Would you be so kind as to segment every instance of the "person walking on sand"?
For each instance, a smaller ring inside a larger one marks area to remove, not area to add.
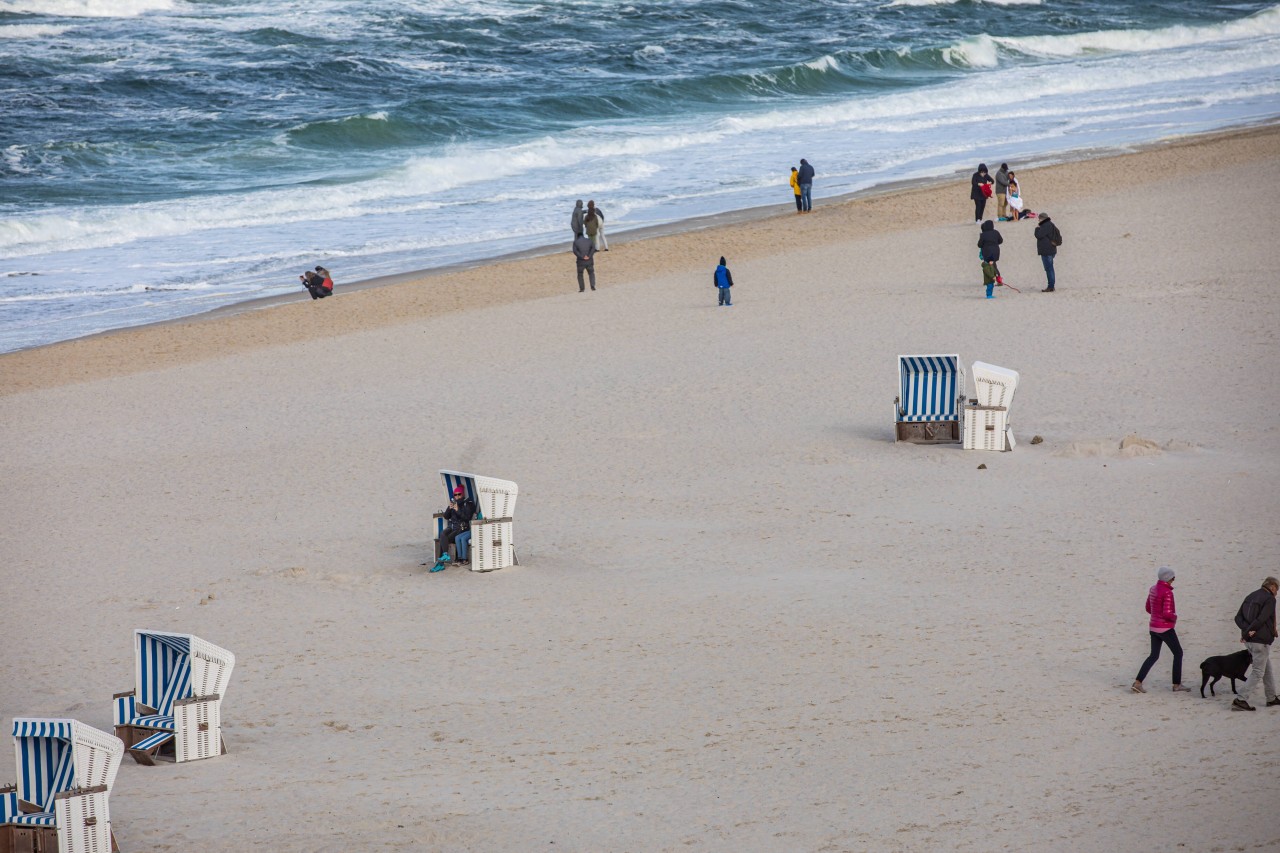
[[[731,289],[733,285],[732,275],[726,264],[726,259],[722,255],[713,277],[714,284],[718,291],[718,306],[731,306]]]
[[[575,207],[571,216],[571,228],[575,239],[583,234],[584,224],[584,218],[583,201],[580,199],[575,202]]]
[[[1049,293],[1055,292],[1056,280],[1054,265],[1057,248],[1062,245],[1062,235],[1047,213],[1041,212],[1039,216],[1038,223],[1034,231],[1037,247],[1037,252],[1040,257],[1046,274],[1047,286],[1041,291]]]
[[[1003,283],[998,269],[998,262],[1000,255],[1000,246],[1003,242],[1001,234],[996,230],[992,221],[988,220],[982,223],[980,236],[977,243],[983,274],[983,283],[986,289],[986,299],[994,299],[994,287],[997,282]]]
[[[975,205],[975,224],[982,222],[986,200],[991,191],[991,179],[988,173],[986,164],[979,164],[977,171],[971,177],[971,197]]]
[[[604,234],[604,215],[601,208],[597,207],[593,199],[587,203],[587,209],[584,218],[584,227],[587,234],[591,239],[597,251],[608,251],[608,246]]]
[[[798,171],[797,167],[791,167],[790,185],[794,194],[796,210],[798,214],[803,212],[802,203],[802,195],[798,179]]]
[[[585,292],[584,271],[588,274],[591,291],[596,291],[596,278],[594,270],[594,257],[596,250],[590,238],[585,235],[579,235],[572,244],[572,251],[576,259],[577,277],[580,293]]]
[[[1248,701],[1256,692],[1258,685],[1262,685],[1267,707],[1280,706],[1280,699],[1277,694],[1269,653],[1277,634],[1277,611],[1276,598],[1280,583],[1275,577],[1266,577],[1259,588],[1245,598],[1235,618],[1236,624],[1241,630],[1241,641],[1252,655],[1252,667],[1242,693],[1232,703],[1232,710],[1254,711],[1254,706]]]
[[[806,213],[811,211],[812,205],[812,184],[816,173],[813,167],[807,160],[802,158],[798,169],[797,180],[800,190],[802,212]]]
[[[1007,163],[1002,163],[995,176],[994,183],[994,191],[997,207],[997,219],[1002,220],[1009,218],[1007,199],[1010,183],[1010,174]]]
[[[1162,644],[1167,644],[1173,654],[1172,675],[1172,692],[1185,692],[1190,690],[1181,684],[1181,677],[1183,652],[1175,632],[1177,617],[1172,584],[1175,579],[1175,573],[1170,567],[1159,567],[1157,583],[1150,588],[1146,603],[1146,611],[1150,614],[1149,625],[1151,653],[1143,663],[1131,688],[1132,693],[1145,693],[1143,682],[1160,655]]]

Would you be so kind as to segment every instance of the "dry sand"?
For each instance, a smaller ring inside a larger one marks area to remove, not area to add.
[[[1160,564],[1175,566],[1186,683],[1198,686],[1198,661],[1239,648],[1231,614],[1280,562],[1278,316],[1280,132],[1263,129],[1049,168],[1020,170],[1029,207],[1049,210],[1063,231],[1058,294],[1045,295],[1029,223],[1003,224],[1005,278],[1024,290],[983,300],[966,179],[795,214],[613,246],[598,262],[602,291],[578,295],[568,254],[505,263],[337,297],[112,334],[0,357],[1,578],[4,582],[0,717],[67,715],[109,730],[111,693],[131,687],[131,629],[187,630],[233,650],[240,660],[223,708],[229,755],[180,767],[123,765],[111,809],[123,850],[823,851],[828,850],[1256,850],[1280,848],[1280,708],[1232,714],[1228,696],[1171,695],[1167,652],[1139,697],[1126,690],[1148,648],[1144,595]],[[954,352],[1021,371],[1012,417],[1021,444],[1009,455],[893,444],[890,420],[898,353]],[[519,567],[490,574],[425,574],[430,513],[443,503],[442,466],[516,479]],[[733,309],[716,308],[710,271],[727,254],[737,282]]]

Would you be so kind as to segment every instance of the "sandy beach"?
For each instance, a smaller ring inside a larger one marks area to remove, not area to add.
[[[1048,211],[1063,233],[1056,294],[1046,294],[1030,222],[1002,223],[1004,278],[1023,291],[983,299],[967,178],[832,204],[817,192],[812,215],[777,214],[639,240],[611,234],[596,293],[578,294],[568,251],[280,305],[128,330],[0,356],[5,654],[0,657],[0,716],[69,716],[110,731],[112,693],[131,688],[133,628],[190,632],[235,651],[238,665],[222,710],[229,754],[203,763],[122,766],[110,806],[123,851],[555,850],[564,851],[1268,850],[1280,848],[1280,708],[1231,713],[1229,685],[1200,698],[1199,661],[1240,648],[1232,617],[1242,598],[1280,568],[1279,307],[1280,128],[1264,127],[1019,172],[1029,208]],[[1021,371],[1011,418],[1020,445],[1005,455],[893,443],[897,355],[951,352]],[[438,468],[484,473],[520,483],[514,535],[522,565],[495,573],[427,572],[432,514],[445,503]],[[1144,600],[1159,565],[1174,566],[1187,695],[1170,693],[1167,651],[1138,696],[1127,689],[1149,648]],[[734,272],[734,307],[717,309],[711,271],[722,254]]]

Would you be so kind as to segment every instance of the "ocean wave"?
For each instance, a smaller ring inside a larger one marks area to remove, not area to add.
[[[149,12],[173,10],[176,6],[175,0],[0,0],[0,12],[35,14],[53,17],[135,17]]]
[[[70,27],[63,26],[36,24],[19,24],[17,25],[0,26],[0,39],[31,39],[58,36],[66,32]]]
[[[7,304],[29,302],[50,302],[72,300],[115,298],[130,295],[163,292],[184,292],[213,290],[215,286],[207,281],[188,284],[173,284],[151,285],[138,284],[113,288],[68,290],[34,293],[0,296],[0,304]]]
[[[1056,35],[1001,37],[984,34],[968,38],[941,51],[945,62],[954,65],[982,69],[996,67],[999,63],[1000,52],[1044,59],[1072,58],[1092,54],[1125,53],[1143,53],[1280,35],[1280,5],[1241,19],[1201,26],[1182,25],[1146,30],[1105,30],[1083,33]]]

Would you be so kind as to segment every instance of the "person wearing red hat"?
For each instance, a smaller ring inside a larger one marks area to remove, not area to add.
[[[467,497],[464,487],[460,485],[453,490],[453,498],[443,514],[445,529],[437,541],[437,558],[446,553],[450,543],[455,546],[458,563],[468,563],[468,548],[471,536],[470,524],[476,513],[475,501]]]

